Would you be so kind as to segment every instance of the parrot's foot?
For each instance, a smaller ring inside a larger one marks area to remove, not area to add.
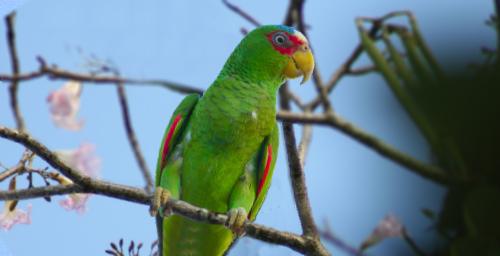
[[[234,208],[230,210],[229,210],[227,214],[228,218],[226,225],[232,232],[238,236],[241,236],[244,232],[244,230],[243,225],[244,225],[246,220],[247,220],[248,215],[245,209],[241,207],[237,208]]]
[[[150,212],[151,216],[155,217],[158,213],[159,210],[160,212],[160,216],[163,217],[168,217],[170,214],[171,210],[172,209],[168,208],[163,209],[168,201],[170,199],[171,195],[170,191],[161,187],[156,187],[154,193],[153,200],[151,203],[150,208]]]

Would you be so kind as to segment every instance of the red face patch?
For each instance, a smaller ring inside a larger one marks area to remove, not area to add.
[[[304,42],[298,37],[287,32],[283,31],[274,31],[276,32],[269,33],[267,36],[268,40],[270,41],[274,48],[276,50],[282,54],[285,55],[292,55],[300,46],[304,44]]]

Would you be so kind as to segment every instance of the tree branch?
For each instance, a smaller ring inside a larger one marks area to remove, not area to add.
[[[131,122],[127,100],[125,90],[123,83],[117,83],[117,90],[123,118],[125,129],[127,134],[127,138],[130,144],[141,172],[146,183],[145,190],[146,192],[151,193],[153,188],[153,180],[150,173],[145,160],[140,149],[140,147]]]
[[[0,191],[0,200],[17,200],[67,194],[72,193],[92,193],[137,203],[149,205],[152,197],[143,190],[136,188],[93,179],[83,175],[78,171],[71,168],[62,162],[56,155],[30,136],[5,127],[0,126],[0,137],[22,144],[43,159],[54,168],[58,170],[76,183],[68,186],[56,186],[42,187],[12,191]],[[248,222],[244,226],[247,235],[260,240],[286,246],[296,251],[309,255],[314,255],[317,249],[317,241],[309,237],[303,237],[292,233],[280,231],[268,227]],[[216,224],[223,224],[227,222],[227,215],[216,213],[192,205],[183,201],[172,199],[167,202],[166,207],[172,209],[174,213],[199,221]]]
[[[363,66],[365,67],[353,68],[349,69],[346,73],[346,75],[358,76],[359,75],[364,75],[368,73],[377,71],[377,68],[374,66]]]
[[[22,200],[38,198],[47,197],[58,195],[64,195],[74,193],[80,193],[84,192],[83,188],[76,184],[73,184],[64,186],[63,185],[53,186],[47,186],[16,190],[12,191],[0,191],[0,200]]]
[[[14,76],[18,75],[20,71],[19,59],[18,58],[16,46],[16,38],[14,25],[15,21],[15,12],[11,12],[5,19],[7,30],[7,43],[11,62],[12,72]],[[23,131],[25,130],[25,124],[19,108],[19,104],[17,96],[18,86],[18,81],[14,80],[10,82],[9,88],[10,104],[12,109],[16,125],[18,130]]]
[[[231,3],[227,0],[222,0],[223,4],[229,9],[237,14],[252,24],[257,27],[261,26],[261,23],[259,22],[254,18],[246,12],[240,8],[238,6]]]
[[[1,182],[13,175],[14,175],[23,171],[24,171],[26,163],[27,162],[35,155],[30,151],[29,150],[25,150],[22,157],[16,165],[0,173],[0,182]]]
[[[11,191],[0,191],[0,200],[20,200],[37,198],[75,193],[93,193],[141,204],[148,205],[152,198],[150,195],[139,189],[101,181],[93,180],[93,185],[85,188],[76,184],[64,186],[62,185],[45,187],[41,187]],[[247,235],[260,240],[276,244],[283,245],[302,253],[307,253],[310,249],[310,242],[306,239],[296,234],[281,231],[258,224],[248,222],[243,225]],[[194,220],[207,223],[223,225],[227,222],[227,215],[213,212],[206,209],[197,207],[181,200],[169,199],[166,207],[170,208],[175,213]]]
[[[324,86],[327,93],[331,93],[340,79],[350,71],[353,64],[359,57],[363,51],[363,48],[360,42],[351,53],[341,66],[334,72],[328,82]],[[310,108],[314,110],[322,101],[320,95],[306,105]],[[380,28],[379,24],[374,24],[370,30],[369,33],[370,36],[374,37]]]
[[[277,115],[277,119],[285,122],[289,122],[309,124],[317,124],[326,125],[338,130],[359,142],[371,148],[383,156],[396,162],[422,177],[426,178],[443,185],[447,185],[459,182],[460,181],[448,176],[446,172],[437,167],[425,164],[401,152],[372,135],[367,133],[354,125],[344,120],[335,114],[331,113],[321,115],[305,113],[294,113],[287,111],[280,111]]]
[[[331,255],[324,247],[319,238],[319,234],[313,218],[305,180],[305,175],[303,169],[302,161],[300,160],[296,145],[296,140],[292,124],[284,122],[282,127],[284,136],[289,168],[289,173],[292,185],[292,188],[303,232],[303,237],[309,237],[313,243],[314,252],[311,255]],[[284,24],[289,26],[300,23],[302,19],[302,10],[304,2],[303,0],[291,0],[289,5]],[[280,95],[280,110],[290,110],[290,95],[287,82],[281,86],[279,93]],[[320,77],[315,77],[315,82],[319,82],[316,78]]]
[[[340,239],[336,236],[335,236],[330,227],[329,223],[325,220],[325,229],[321,231],[320,230],[321,237],[332,244],[350,255],[355,256],[363,256],[364,254],[356,248],[348,244]]]
[[[99,76],[91,74],[83,74],[64,70],[53,66],[49,67],[41,57],[37,57],[40,64],[40,70],[28,73],[22,74],[6,75],[0,74],[0,81],[6,81],[17,82],[35,79],[45,76],[51,79],[58,80],[72,80],[90,83],[101,84],[108,84],[113,85],[119,83],[134,85],[150,85],[162,87],[179,93],[188,94],[193,93],[202,94],[204,90],[187,85],[172,82],[164,80],[150,79],[142,79],[122,78],[114,76]]]
[[[293,129],[293,125],[290,123],[283,123],[283,132],[285,139],[285,144],[287,151],[288,163],[290,171],[290,177],[292,185],[296,204],[299,214],[304,235],[315,237],[317,236],[317,229],[313,219],[305,181],[305,177],[301,161],[296,148],[296,141]]]
[[[0,125],[0,137],[2,137],[19,143],[23,145],[37,155],[44,159],[48,163],[52,166],[60,171],[64,175],[76,183],[80,185],[85,186],[89,184],[91,178],[71,168],[59,159],[56,154],[52,152],[46,147],[34,139],[29,135]]]
[[[321,100],[325,112],[329,112],[332,111],[332,106],[331,102],[328,97],[328,93],[327,89],[323,84],[319,70],[318,65],[316,65],[313,71],[312,77],[313,79],[314,85],[318,94],[318,98]],[[303,14],[303,9],[302,5],[298,6],[296,18],[298,27],[300,31],[304,34],[306,38],[308,38],[308,34],[305,25]],[[311,43],[309,43],[309,46],[313,51]]]

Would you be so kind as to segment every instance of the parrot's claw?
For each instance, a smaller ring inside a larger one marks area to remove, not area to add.
[[[150,212],[151,216],[155,217],[158,213],[160,210],[160,217],[167,217],[171,214],[171,209],[169,208],[165,208],[166,203],[167,203],[171,196],[171,194],[168,190],[161,187],[156,187],[154,193],[153,200],[150,206]]]
[[[240,236],[244,233],[244,229],[243,226],[245,223],[247,219],[248,215],[245,209],[241,207],[237,208],[234,208],[228,211],[227,215],[228,217],[226,224],[226,228],[227,226],[232,232],[238,236]]]

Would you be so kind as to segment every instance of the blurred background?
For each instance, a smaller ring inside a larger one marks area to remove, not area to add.
[[[232,50],[242,38],[241,29],[251,30],[254,26],[229,10],[221,1],[128,1],[66,0],[12,1],[0,0],[0,13],[4,17],[15,8],[16,14],[17,45],[22,72],[38,70],[37,55],[65,69],[80,72],[88,72],[88,59],[96,58],[113,63],[123,77],[165,79],[206,89],[214,79]],[[443,209],[448,190],[413,173],[333,129],[315,125],[310,151],[307,156],[305,170],[314,217],[320,229],[326,229],[326,221],[336,236],[348,244],[358,248],[385,215],[395,214],[421,249],[430,254],[448,246],[448,241],[436,229],[439,223],[436,216]],[[396,10],[411,10],[417,18],[422,34],[436,58],[446,72],[465,74],[475,72],[471,65],[485,62],[480,47],[495,48],[497,33],[484,23],[496,11],[492,1],[443,0],[439,2],[428,0],[330,1],[306,1],[304,12],[310,41],[315,51],[317,66],[326,80],[349,55],[360,40],[354,21],[357,16],[377,17]],[[147,249],[156,238],[154,219],[150,217],[145,206],[98,196],[91,196],[84,214],[66,211],[58,205],[59,198],[54,196],[52,204],[40,199],[20,202],[18,207],[25,208],[32,203],[32,225],[17,225],[8,232],[0,231],[0,255],[103,255],[109,243],[122,238],[144,243]],[[29,132],[51,149],[73,149],[86,142],[96,144],[96,153],[102,160],[101,179],[143,188],[144,183],[127,140],[114,85],[85,84],[82,92],[80,117],[86,121],[83,130],[76,132],[60,129],[52,124],[46,97],[66,82],[42,78],[20,84],[20,104]],[[336,113],[398,149],[422,161],[447,166],[429,145],[380,74],[370,73],[365,75],[344,77],[330,95]],[[134,127],[149,168],[154,169],[160,140],[171,113],[184,96],[162,88],[138,85],[126,87]],[[284,230],[300,233],[300,225],[290,186],[284,145],[281,145],[273,182],[266,201],[256,221],[261,224]],[[234,1],[233,2],[264,24],[282,24],[289,1]],[[299,255],[290,249],[245,238],[239,241],[231,255]],[[413,251],[402,239],[390,238],[366,250],[367,255],[412,255]],[[23,152],[23,147],[2,139],[0,143],[0,163],[4,166],[14,166]],[[8,101],[7,83],[0,82],[0,113],[0,125],[15,127]],[[10,73],[10,65],[5,38],[6,29],[3,23],[0,27],[0,74]],[[316,96],[312,82],[299,87],[299,81],[290,81],[290,89],[307,101]],[[482,112],[465,112],[491,119],[498,118],[496,105],[488,105],[488,116]],[[333,255],[350,255],[331,244],[324,242]],[[364,53],[354,66],[361,67],[373,63]],[[470,151],[482,152],[481,144]],[[42,167],[47,165],[38,160],[35,165]],[[302,126],[295,125],[298,135]],[[446,96],[445,90],[435,95]],[[488,151],[493,159],[495,151]],[[1,188],[8,188],[5,181]]]

